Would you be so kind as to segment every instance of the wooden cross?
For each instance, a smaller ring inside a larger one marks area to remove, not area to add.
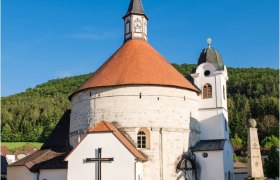
[[[101,180],[101,163],[104,162],[109,162],[114,161],[114,158],[101,158],[101,154],[102,148],[98,148],[98,154],[97,158],[86,158],[86,162],[93,162],[91,161],[97,162],[98,168],[98,180]]]

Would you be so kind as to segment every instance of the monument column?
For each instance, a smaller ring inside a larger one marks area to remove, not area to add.
[[[247,179],[254,180],[261,180],[265,179],[264,177],[262,161],[261,156],[260,148],[257,130],[256,126],[257,124],[255,119],[249,119],[248,122],[248,143],[247,141],[248,147],[247,151],[248,153],[248,172]]]

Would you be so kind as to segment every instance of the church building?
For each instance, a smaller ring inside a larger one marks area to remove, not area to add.
[[[218,51],[211,47],[211,39],[208,39],[208,47],[202,50],[195,69],[188,79],[183,76],[158,52],[148,43],[148,18],[144,11],[141,0],[131,0],[127,11],[123,17],[124,23],[124,42],[118,50],[76,91],[69,96],[71,103],[71,110],[66,111],[40,150],[8,166],[8,180],[79,180],[175,180],[179,179],[198,180],[232,180],[234,175],[233,166],[233,150],[229,140],[228,114],[227,103],[227,69]]]

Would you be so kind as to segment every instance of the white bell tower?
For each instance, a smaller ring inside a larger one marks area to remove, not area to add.
[[[124,41],[126,41],[132,39],[139,39],[147,41],[147,27],[148,19],[144,12],[143,6],[141,0],[131,0],[129,6],[127,13],[125,14],[123,18],[124,20]]]
[[[201,89],[201,96],[198,111],[198,119],[200,130],[200,141],[192,149],[202,170],[198,173],[200,174],[200,179],[209,179],[230,180],[234,179],[233,160],[233,149],[229,139],[229,134],[228,119],[226,81],[227,83],[228,77],[227,70],[218,51],[211,47],[211,39],[207,38],[208,48],[203,49],[197,64],[198,66],[195,72],[192,76],[194,80],[194,84]],[[219,164],[219,166],[215,165]]]
[[[211,47],[211,40],[209,37],[207,40],[208,44],[208,48],[205,48],[202,52],[198,61],[198,66],[195,73],[192,76],[194,80],[194,84],[201,89],[201,95],[199,111],[199,118],[201,133],[200,140],[221,139],[229,139],[228,115],[227,104],[227,88],[226,83],[228,79],[228,76],[226,67],[223,63],[222,59],[218,51]]]

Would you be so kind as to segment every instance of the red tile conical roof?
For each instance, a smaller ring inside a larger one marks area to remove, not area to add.
[[[154,85],[171,86],[183,88],[198,92],[198,89],[196,88],[182,75],[161,55],[150,45],[146,41],[142,40],[129,40],[120,47],[99,69],[74,93],[69,97],[70,99],[76,93],[90,88],[101,87],[113,86],[126,85]]]

